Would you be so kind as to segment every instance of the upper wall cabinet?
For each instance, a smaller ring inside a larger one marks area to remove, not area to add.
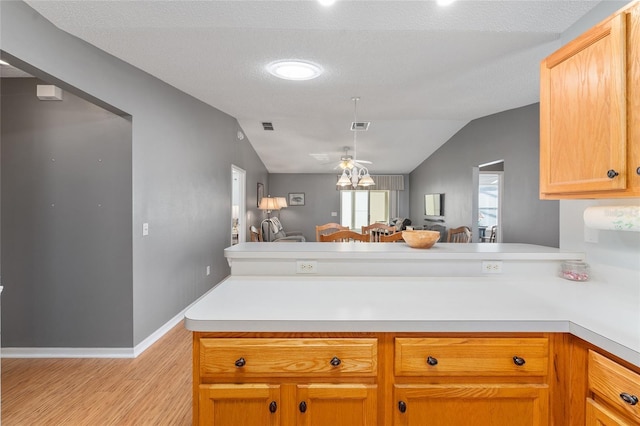
[[[638,1],[604,21],[548,57],[541,63],[540,124],[540,199],[640,197],[640,4]]]

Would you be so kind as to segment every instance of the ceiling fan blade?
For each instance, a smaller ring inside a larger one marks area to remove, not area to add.
[[[370,161],[366,160],[358,160],[360,159],[354,161],[357,163],[370,164],[374,164]]]

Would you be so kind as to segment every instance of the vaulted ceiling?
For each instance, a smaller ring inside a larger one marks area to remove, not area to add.
[[[433,1],[338,0],[332,7],[324,7],[314,0],[144,1],[26,1],[29,5],[60,28],[157,77],[171,85],[237,118],[244,132],[271,173],[337,173],[334,169],[346,145],[353,150],[354,133],[349,130],[354,117],[353,96],[359,96],[357,120],[372,122],[368,131],[357,133],[357,158],[371,160],[370,173],[409,173],[471,120],[538,101],[539,61],[559,47],[559,36],[600,1],[582,0],[459,0],[444,8]],[[266,71],[266,65],[277,59],[301,59],[322,65],[325,73],[312,81],[290,81],[277,79]],[[264,131],[261,122],[273,122],[274,131]]]

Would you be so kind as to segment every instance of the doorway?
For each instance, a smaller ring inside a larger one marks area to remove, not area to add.
[[[232,164],[231,169],[232,176],[231,183],[232,181],[231,218],[231,245],[246,241],[246,187],[245,183],[246,179],[246,171]]]
[[[502,211],[504,168],[504,160],[498,160],[493,162],[480,165],[474,169],[474,198],[473,202],[474,210],[474,215],[473,219],[474,227],[473,233],[475,241],[482,242],[500,242],[503,240],[502,235]]]

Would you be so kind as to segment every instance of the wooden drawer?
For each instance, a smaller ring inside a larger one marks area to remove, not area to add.
[[[333,339],[319,338],[201,338],[200,343],[200,376],[229,375],[246,377],[267,376],[377,376],[377,338],[337,338]]]
[[[595,395],[595,400],[605,402],[621,412],[632,418],[637,422],[640,421],[640,402],[637,402],[640,397],[640,375],[635,373],[599,354],[589,350],[588,371],[588,378],[589,388]],[[626,398],[629,402],[626,401],[622,398]]]
[[[548,338],[395,338],[395,375],[400,376],[546,376],[548,369]],[[523,365],[517,365],[523,361]]]

